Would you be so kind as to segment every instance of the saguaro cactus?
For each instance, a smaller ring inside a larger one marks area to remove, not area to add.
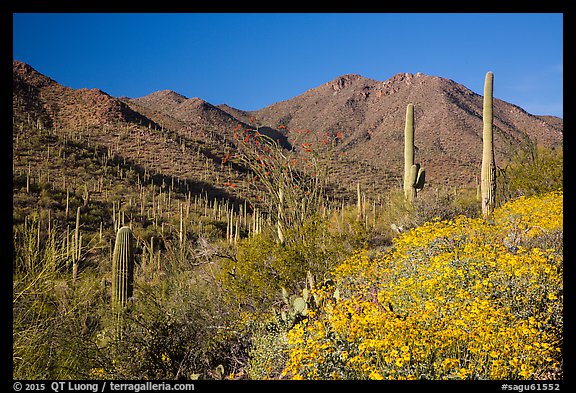
[[[495,206],[496,184],[496,173],[493,140],[493,72],[488,72],[485,78],[483,108],[483,149],[481,175],[481,199],[483,217],[488,218],[491,214]]]
[[[133,294],[134,251],[134,237],[130,227],[124,226],[118,230],[113,254],[112,269],[113,278],[112,279],[112,305],[114,310],[118,311],[122,309]]]
[[[405,199],[410,202],[412,202],[416,196],[418,191],[423,188],[425,179],[425,170],[418,164],[413,163],[415,155],[414,150],[414,107],[411,102],[407,107],[406,113],[405,132],[405,141],[404,158],[405,162],[404,173],[404,189]]]
[[[360,220],[362,219],[362,196],[360,182],[357,182],[357,219]]]
[[[74,245],[72,253],[72,281],[75,286],[78,270],[78,265],[81,254],[81,246],[80,223],[80,217],[81,209],[80,207],[77,208],[76,223],[74,237]]]

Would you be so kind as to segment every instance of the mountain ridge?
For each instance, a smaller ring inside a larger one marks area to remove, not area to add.
[[[345,74],[308,90],[290,99],[277,102],[258,110],[246,111],[224,104],[214,105],[198,97],[189,98],[172,90],[162,90],[137,98],[115,98],[97,89],[70,89],[39,73],[25,63],[14,61],[14,105],[21,109],[15,116],[37,112],[38,117],[48,126],[73,127],[119,123],[170,129],[176,132],[194,132],[200,139],[205,131],[222,135],[224,142],[226,132],[239,127],[244,129],[259,127],[283,138],[298,151],[298,141],[320,143],[323,135],[342,136],[336,151],[343,157],[334,167],[335,176],[345,176],[349,183],[357,181],[372,185],[386,176],[388,184],[396,182],[403,172],[403,134],[406,105],[411,102],[415,107],[415,129],[416,161],[426,167],[428,186],[437,187],[443,185],[472,185],[477,182],[481,153],[482,115],[482,96],[450,79],[418,73],[414,74],[400,72],[382,82],[356,74]],[[563,119],[546,115],[533,115],[516,105],[494,98],[495,149],[497,165],[503,165],[516,147],[528,141],[554,148],[561,147],[563,140]],[[23,98],[25,88],[32,98],[27,100]]]
[[[31,66],[23,62],[13,60],[13,108],[22,106],[24,110],[14,110],[16,117],[24,112],[31,112],[47,127],[63,127],[67,128],[91,126],[97,126],[122,122],[152,125],[152,121],[139,113],[132,110],[120,100],[97,88],[89,89],[84,88],[78,89],[69,88],[40,73]]]

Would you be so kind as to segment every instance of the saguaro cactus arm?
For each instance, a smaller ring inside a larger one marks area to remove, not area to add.
[[[421,190],[424,186],[425,178],[425,172],[423,168],[421,168],[420,164],[414,164],[411,168],[410,174],[410,178],[409,178],[413,188],[417,190]]]

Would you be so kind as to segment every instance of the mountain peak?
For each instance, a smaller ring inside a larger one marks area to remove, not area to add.
[[[333,90],[338,91],[347,88],[351,86],[358,81],[368,81],[369,79],[357,74],[347,74],[340,76],[329,82],[325,84],[333,89]]]
[[[150,94],[143,97],[138,98],[138,100],[144,100],[153,99],[157,100],[159,99],[170,100],[175,102],[180,103],[188,99],[187,97],[181,94],[169,89],[162,90],[156,91]]]
[[[148,108],[163,111],[167,113],[171,113],[173,111],[184,102],[188,101],[187,97],[172,90],[167,89],[154,92],[145,96],[129,100],[132,102]]]
[[[412,73],[401,72],[394,75],[383,83],[390,83],[390,84],[402,82],[405,84],[409,85],[416,81],[423,82],[429,80],[438,80],[443,79],[436,76],[432,76],[418,72],[414,74]]]
[[[75,89],[63,86],[52,79],[42,74],[29,65],[21,61],[13,60],[13,94],[19,103],[15,112],[17,116],[23,118],[31,115],[49,127],[67,127],[72,128],[80,126],[110,124],[121,122],[130,122],[140,124],[152,123],[149,119],[130,109],[122,102],[96,87],[91,89],[85,88]]]
[[[31,70],[33,70],[33,68],[29,65],[28,64],[18,60],[13,60],[13,70],[21,70],[27,72],[28,72]]]
[[[29,84],[36,87],[42,87],[57,84],[54,80],[42,74],[28,64],[24,62],[16,60],[13,60],[13,77],[20,80],[24,81]]]
[[[206,101],[198,97],[193,97],[191,98],[187,99],[184,105],[186,108],[205,109],[210,109],[215,108],[213,105]]]

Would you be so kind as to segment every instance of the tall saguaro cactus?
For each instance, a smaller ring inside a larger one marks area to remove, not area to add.
[[[413,163],[415,155],[414,150],[414,105],[411,103],[407,105],[405,128],[405,140],[404,159],[405,163],[404,168],[404,190],[405,198],[408,202],[412,202],[416,196],[418,191],[423,188],[425,179],[425,170],[418,164]]]
[[[483,109],[483,149],[481,175],[481,192],[482,214],[486,219],[490,216],[495,206],[496,184],[496,171],[494,154],[493,135],[493,72],[487,72],[485,79]]]
[[[112,269],[112,306],[115,311],[120,311],[125,305],[133,293],[134,254],[134,237],[130,227],[124,226],[118,230],[113,254]]]

